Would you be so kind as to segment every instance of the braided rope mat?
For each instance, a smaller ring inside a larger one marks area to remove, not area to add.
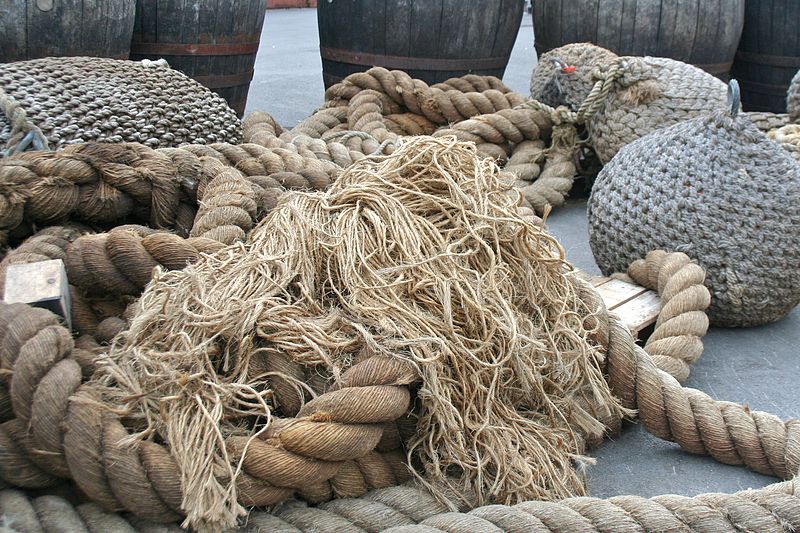
[[[176,146],[187,143],[238,142],[241,136],[241,125],[235,113],[222,98],[181,73],[170,68],[163,60],[138,62],[99,58],[72,57],[68,58],[48,58],[0,64],[0,145],[14,151],[31,131],[43,148],[58,149],[68,144],[94,141],[113,142],[140,142],[153,148]]]

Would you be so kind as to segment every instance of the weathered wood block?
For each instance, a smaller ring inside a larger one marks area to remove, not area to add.
[[[10,265],[6,273],[5,291],[3,299],[6,303],[26,303],[38,307],[45,308],[59,315],[65,319],[67,327],[71,329],[71,319],[70,312],[71,306],[67,276],[63,261],[59,259],[23,264]]]
[[[626,281],[591,275],[577,269],[572,273],[593,285],[604,301],[608,310],[617,314],[635,338],[649,326],[655,323],[661,310],[661,300],[656,292]]]

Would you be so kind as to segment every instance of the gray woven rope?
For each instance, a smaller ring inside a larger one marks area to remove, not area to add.
[[[667,58],[651,57],[617,57],[609,51],[588,43],[578,43],[555,49],[545,54],[533,74],[531,88],[533,97],[553,106],[566,105],[577,111],[579,121],[586,123],[589,133],[589,141],[602,163],[606,163],[625,145],[653,131],[725,107],[725,85],[715,77],[691,65]]]
[[[46,58],[0,65],[0,147],[15,150],[28,133],[40,131],[51,149],[58,149],[66,144],[92,141],[113,142],[140,142],[153,148],[177,146],[188,143],[203,144],[218,142],[238,143],[241,137],[241,124],[235,113],[221,97],[161,61],[146,61],[139,62],[97,58],[75,57],[71,58]]]
[[[800,118],[800,71],[798,71],[792,79],[787,94],[787,112],[791,121],[796,123]]]
[[[649,250],[658,248],[686,252],[707,270],[706,285],[713,295],[709,315],[713,324],[724,326],[752,326],[780,319],[800,301],[800,167],[789,154],[759,131],[745,116],[731,117],[727,112],[717,112],[652,133],[625,147],[598,175],[589,203],[590,243],[596,262],[606,274],[618,270]]]

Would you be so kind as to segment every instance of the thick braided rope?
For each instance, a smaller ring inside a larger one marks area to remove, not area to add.
[[[529,182],[534,182],[539,177],[541,170],[539,163],[544,160],[547,152],[545,143],[541,140],[526,140],[515,145],[507,162],[503,169],[508,172],[512,172],[519,180],[523,180]]]
[[[514,506],[486,506],[464,513],[453,513],[427,493],[409,486],[399,486],[373,490],[360,498],[335,500],[315,507],[307,507],[300,503],[284,505],[273,514],[257,511],[250,513],[245,531],[259,530],[274,533],[298,533],[315,531],[353,533],[368,531],[432,533],[476,533],[505,531],[509,533],[654,533],[673,531],[704,533],[782,532],[800,528],[800,483],[784,481],[762,489],[741,491],[734,494],[703,494],[693,497],[666,495],[647,499],[633,496],[618,496],[604,500],[593,498],[575,498],[556,503],[546,502],[527,502]],[[59,496],[41,496],[32,500],[19,491],[5,490],[0,493],[0,511],[7,519],[30,531],[57,531],[69,524],[75,532],[94,531],[179,533],[178,527],[158,525],[129,516],[107,513],[95,504],[72,505]]]
[[[543,111],[521,108],[502,110],[491,114],[479,115],[452,125],[448,128],[439,129],[434,133],[435,137],[452,135],[460,140],[474,142],[480,151],[488,156],[502,155],[503,163],[511,151],[511,145],[520,143],[526,140],[538,140],[548,135],[552,127],[552,122],[548,113]]]
[[[740,531],[742,527],[752,531],[783,531],[783,527],[800,523],[800,504],[795,495],[797,480],[756,491],[747,491],[732,495],[712,494],[689,498],[677,496],[662,496],[649,499],[625,496],[602,500],[591,498],[574,498],[558,502],[526,502],[513,507],[491,506],[476,509],[465,515],[450,512],[434,516],[408,516],[389,514],[391,522],[376,528],[376,520],[387,515],[387,491],[356,501],[339,500],[319,509],[294,506],[265,521],[273,527],[290,525],[304,531],[323,526],[371,528],[381,530],[388,525],[421,523],[423,527],[398,529],[392,531],[443,531],[454,532],[507,530],[512,531],[606,531],[606,524],[615,524],[615,531],[661,531],[665,528],[687,526],[689,531]],[[694,416],[704,415],[694,423],[695,431],[706,432],[701,449],[694,449],[685,435],[676,439],[685,449],[698,453],[707,452],[717,459],[734,464],[743,463],[759,471],[790,478],[800,467],[800,423],[793,421],[786,423],[764,413],[750,411],[739,405],[714,401],[698,391],[681,388],[674,379],[658,369],[648,355],[636,346],[628,332],[615,317],[605,315],[600,298],[590,286],[583,284],[583,296],[598,309],[598,325],[606,324],[610,377],[613,386],[619,377],[629,377],[631,368],[636,376],[636,383],[621,383],[629,390],[634,389],[629,403],[639,408],[641,418],[648,430],[659,429],[658,418],[667,417],[673,423],[680,420],[680,403],[671,402],[651,403],[656,388],[661,388],[661,395],[684,395]],[[671,254],[660,259],[661,266],[648,269],[647,274],[666,287],[681,277],[683,267],[676,267],[670,259],[679,258],[683,254]],[[675,429],[654,434],[673,440]],[[709,410],[721,413],[715,417],[703,412]],[[733,443],[722,449],[727,436]],[[688,427],[685,422],[674,426],[679,429]],[[415,500],[425,497],[421,492]]]
[[[421,80],[413,79],[403,71],[390,71],[381,67],[373,67],[365,72],[352,74],[328,89],[325,94],[326,107],[337,107],[345,105],[362,90],[373,90],[385,96],[386,102],[384,106],[387,115],[404,111],[423,116],[434,124],[442,125],[454,122],[458,122],[479,114],[489,114],[504,109],[510,109],[522,103],[526,98],[516,93],[494,89],[490,89],[480,92],[462,92],[458,90],[443,90],[438,87],[430,87]]]
[[[552,151],[548,153],[547,158],[537,179],[533,183],[523,180],[515,181],[515,186],[538,215],[545,215],[551,208],[563,205],[570,190],[577,172],[572,154],[562,151]]]
[[[207,165],[210,174],[215,176],[209,181],[198,186],[197,196],[199,207],[190,235],[194,237],[201,237],[217,241],[227,245],[244,239],[246,234],[253,226],[258,218],[258,206],[254,198],[255,194],[254,188],[245,176],[233,167],[227,167],[217,160],[208,158]]]
[[[196,261],[202,253],[214,253],[225,245],[216,240],[205,237],[182,238],[176,235],[140,226],[120,226],[108,232],[80,237],[69,246],[64,259],[70,283],[89,294],[103,294],[139,296],[147,283],[152,279],[153,269],[158,266],[168,270],[181,269]]]
[[[81,384],[83,375],[76,353],[71,337],[52,313],[26,305],[0,305],[0,359],[16,417],[0,425],[0,476],[9,483],[28,488],[55,486],[60,479],[72,477],[84,493],[108,510],[128,509],[143,518],[165,523],[178,520],[183,510],[180,470],[165,447],[150,441],[125,446],[128,431],[113,413],[103,408],[92,388]],[[262,438],[231,437],[227,443],[232,461],[242,458],[243,473],[236,481],[242,505],[270,505],[288,498],[296,491],[313,502],[339,497],[357,496],[371,488],[394,485],[408,478],[404,455],[394,451],[399,444],[397,430],[384,434],[391,423],[407,411],[410,398],[406,385],[417,377],[410,364],[382,357],[367,357],[343,374],[341,384],[306,402],[292,418],[274,419]],[[295,387],[277,387],[275,393],[279,404],[290,406],[305,394]],[[264,372],[276,372],[288,379],[297,372],[287,360],[265,361]]]
[[[547,106],[537,107],[532,105],[531,108],[550,117],[552,121],[552,135],[551,146],[540,152],[534,150],[526,157],[538,158],[543,155],[546,159],[535,182],[530,183],[523,179],[518,180],[515,185],[537,214],[544,215],[552,208],[563,205],[578,173],[575,161],[578,145],[577,132],[570,116],[571,112],[563,108],[554,109]],[[514,164],[508,164],[505,169],[513,172]]]
[[[743,114],[749,118],[756,126],[760,130],[765,133],[788,125],[792,123],[789,115],[780,113],[760,112],[743,112]]]
[[[266,113],[256,112],[246,116],[245,141],[270,148],[287,148],[306,156],[332,162],[338,167],[343,168],[369,155],[379,154],[384,155],[390,153],[394,143],[388,142],[382,143],[365,131],[351,131],[348,126],[348,107],[326,108],[318,110],[290,131],[281,132],[276,127],[274,119]],[[392,115],[383,119],[387,126],[398,126],[393,120],[403,120],[404,124],[415,123],[426,120],[418,115],[403,114],[403,119],[397,119],[402,115]]]
[[[298,187],[324,189],[340,168],[334,163],[300,155],[297,151],[281,148],[272,149],[253,144],[237,145],[220,144],[206,145],[188,145],[178,149],[153,150],[141,144],[84,144],[72,145],[59,152],[32,152],[3,159],[0,163],[0,231],[5,239],[10,231],[25,223],[50,224],[70,218],[102,225],[108,225],[131,216],[148,221],[153,228],[175,229],[185,236],[195,220],[196,188],[204,173],[201,157],[211,157],[250,176],[268,176],[288,172],[299,175],[286,182],[303,182]]]
[[[769,138],[777,143],[788,152],[797,160],[800,161],[800,125],[796,124],[789,124],[769,131],[767,134]]]
[[[491,89],[506,93],[511,92],[511,89],[506,86],[500,79],[494,76],[487,76],[471,74],[467,74],[463,76],[451,78],[443,82],[437,83],[430,87],[447,91],[457,91],[465,93],[474,92],[483,92]]]
[[[60,152],[31,152],[0,160],[0,228],[11,231],[25,221],[43,224],[58,222],[69,218],[100,224],[110,224],[136,213],[156,228],[174,228],[179,219],[180,204],[188,202],[175,167],[169,157],[142,145],[83,144],[70,146]]]
[[[678,252],[668,253],[661,250],[649,252],[646,258],[635,261],[628,267],[628,274],[634,282],[658,292],[662,306],[653,332],[644,345],[644,349],[651,357],[657,366],[682,382],[689,376],[691,364],[699,358],[703,350],[702,338],[707,333],[709,322],[706,312],[711,300],[710,291],[704,286],[705,272],[700,266],[692,262],[686,254]]]

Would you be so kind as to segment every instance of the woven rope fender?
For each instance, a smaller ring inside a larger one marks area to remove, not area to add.
[[[800,118],[800,70],[791,80],[787,95],[787,112],[791,121],[796,123]]]
[[[594,77],[603,83],[596,95],[594,89],[582,106],[594,104],[593,99],[597,97],[599,108],[596,113],[586,112],[591,145],[602,162],[606,163],[625,145],[651,132],[718,109],[723,109],[725,105],[725,85],[713,76],[691,65],[667,58],[643,57],[621,57],[614,62],[596,69]]]
[[[736,116],[737,100],[733,113],[718,112],[655,132],[626,147],[603,169],[595,183],[589,204],[590,242],[596,261],[604,272],[614,272],[651,249],[681,250],[692,256],[707,272],[706,282],[712,297],[709,315],[712,323],[727,326],[747,326],[761,324],[781,318],[800,301],[800,172],[800,166],[782,149],[771,141],[744,117]]]
[[[145,61],[139,62],[97,58],[76,57],[72,58],[46,58],[0,65],[0,143],[14,149],[28,130],[15,108],[18,103],[27,114],[26,120],[40,129],[53,150],[70,143],[95,141],[114,142],[140,142],[153,148],[174,146],[189,143],[238,142],[241,137],[241,125],[236,115],[221,97],[179,72],[170,68],[164,61]]]
[[[596,81],[593,74],[595,68],[612,62],[619,57],[609,50],[589,43],[572,43],[549,51],[541,56],[531,75],[530,90],[530,97],[554,108],[564,104],[575,112],[589,95]]]

